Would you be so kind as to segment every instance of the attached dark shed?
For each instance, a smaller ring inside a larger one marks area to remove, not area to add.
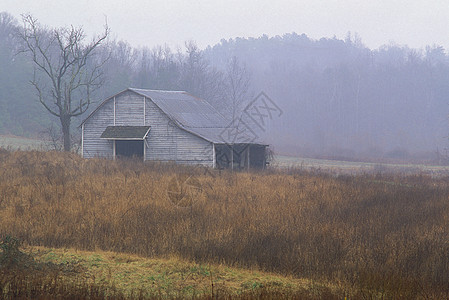
[[[226,119],[206,101],[193,96],[183,91],[166,91],[129,88],[105,100],[81,123],[82,135],[82,154],[84,158],[99,157],[106,157],[111,158],[132,156],[140,157],[144,160],[168,161],[184,164],[198,164],[212,167],[241,169],[246,168],[264,168],[266,163],[266,151],[267,145],[257,141],[250,128],[243,126],[238,126]]]

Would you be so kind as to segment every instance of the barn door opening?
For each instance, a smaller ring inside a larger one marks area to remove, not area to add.
[[[142,158],[143,160],[144,152],[144,141],[142,140],[115,140],[115,150],[116,155],[119,159],[121,157],[128,158]]]
[[[133,157],[140,158],[144,160],[145,154],[145,147],[144,142],[149,133],[151,126],[108,126],[104,131],[100,137],[100,139],[112,140],[112,150],[113,158],[119,157]]]
[[[245,144],[234,144],[230,145],[226,144],[215,144],[215,166],[219,169],[248,170],[246,169],[264,169],[266,165],[266,145],[252,144]]]

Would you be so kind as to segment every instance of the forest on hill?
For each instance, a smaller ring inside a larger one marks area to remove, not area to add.
[[[260,92],[264,91],[282,111],[282,115],[270,121],[259,133],[279,153],[309,156],[351,159],[363,159],[432,160],[437,152],[444,156],[449,132],[449,58],[444,48],[433,44],[423,49],[412,49],[404,45],[389,44],[377,49],[368,49],[357,35],[348,34],[344,40],[333,38],[312,39],[303,34],[289,33],[282,36],[269,37],[224,39],[218,44],[201,49],[192,41],[187,41],[182,49],[173,49],[165,45],[151,45],[141,48],[134,48],[126,42],[111,39],[99,48],[98,57],[110,56],[103,69],[105,82],[95,95],[96,103],[92,104],[91,110],[103,99],[128,87],[173,90],[184,90],[207,100],[231,119]],[[31,137],[37,137],[58,126],[58,120],[46,112],[37,99],[36,93],[30,81],[33,77],[33,66],[16,34],[21,28],[21,22],[3,11],[0,15],[0,133]],[[85,115],[72,122],[75,136],[79,122]]]

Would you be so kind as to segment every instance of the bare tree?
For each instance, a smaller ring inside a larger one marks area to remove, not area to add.
[[[0,12],[0,37],[2,41],[2,43],[6,43],[10,45],[8,46],[13,46],[13,42],[14,34],[15,31],[17,26],[17,22],[15,18],[10,14],[6,12]]]
[[[180,73],[180,65],[182,64],[177,61],[174,53],[173,53],[168,45],[158,46],[152,49],[151,51],[149,71],[151,72],[150,81],[151,79],[151,86],[160,89],[178,89]]]
[[[193,41],[188,41],[185,43],[186,51],[186,56],[182,59],[180,87],[187,91],[212,103],[217,103],[220,99],[223,89],[222,84],[223,78],[223,74],[211,65],[208,60],[204,57],[203,53]]]
[[[227,66],[226,74],[225,79],[225,91],[226,99],[230,108],[231,108],[232,120],[234,120],[238,117],[241,112],[243,104],[250,99],[247,99],[249,95],[248,96],[251,83],[251,76],[245,65],[240,63],[236,56],[233,56],[230,60]]]
[[[23,29],[18,33],[24,44],[22,51],[30,54],[34,67],[34,75],[31,83],[37,91],[40,103],[53,115],[59,118],[63,137],[64,151],[71,151],[70,127],[72,118],[81,115],[88,109],[91,102],[92,93],[103,84],[102,67],[108,58],[95,59],[95,50],[107,39],[110,29],[105,25],[104,33],[94,38],[88,43],[84,42],[86,38],[83,29],[73,27],[48,30],[40,25],[37,20],[30,15],[23,15]]]

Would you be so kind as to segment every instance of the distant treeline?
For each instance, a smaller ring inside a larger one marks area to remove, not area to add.
[[[373,50],[366,48],[357,36],[353,37],[349,34],[345,40],[331,39],[310,40],[307,36],[293,33],[271,38],[264,36],[257,39],[240,39],[225,41],[204,51],[213,65],[222,65],[229,56],[237,55],[253,73],[253,88],[265,90],[284,111],[283,117],[272,124],[270,135],[273,142],[280,150],[313,155],[352,158],[350,157],[408,159],[421,154],[439,151],[443,154],[447,145],[449,102],[449,60],[444,48],[439,46],[428,46],[422,51],[392,44]]]
[[[407,160],[413,158],[430,159],[437,151],[443,159],[449,131],[449,59],[443,47],[435,45],[419,50],[392,44],[373,50],[365,47],[359,37],[349,34],[343,41],[336,38],[315,40],[291,32],[282,36],[223,40],[215,46],[201,50],[192,42],[186,42],[184,49],[174,50],[167,46],[133,48],[127,42],[111,40],[101,50],[99,56],[111,56],[104,68],[106,82],[97,94],[98,101],[127,87],[176,90],[184,90],[207,100],[231,119],[263,89],[283,111],[282,116],[269,122],[260,133],[278,152],[322,157]],[[33,75],[33,66],[27,56],[20,53],[21,43],[13,34],[21,28],[20,22],[5,12],[0,14],[0,132],[28,136],[35,136],[48,129],[54,121],[41,107],[29,82]]]

